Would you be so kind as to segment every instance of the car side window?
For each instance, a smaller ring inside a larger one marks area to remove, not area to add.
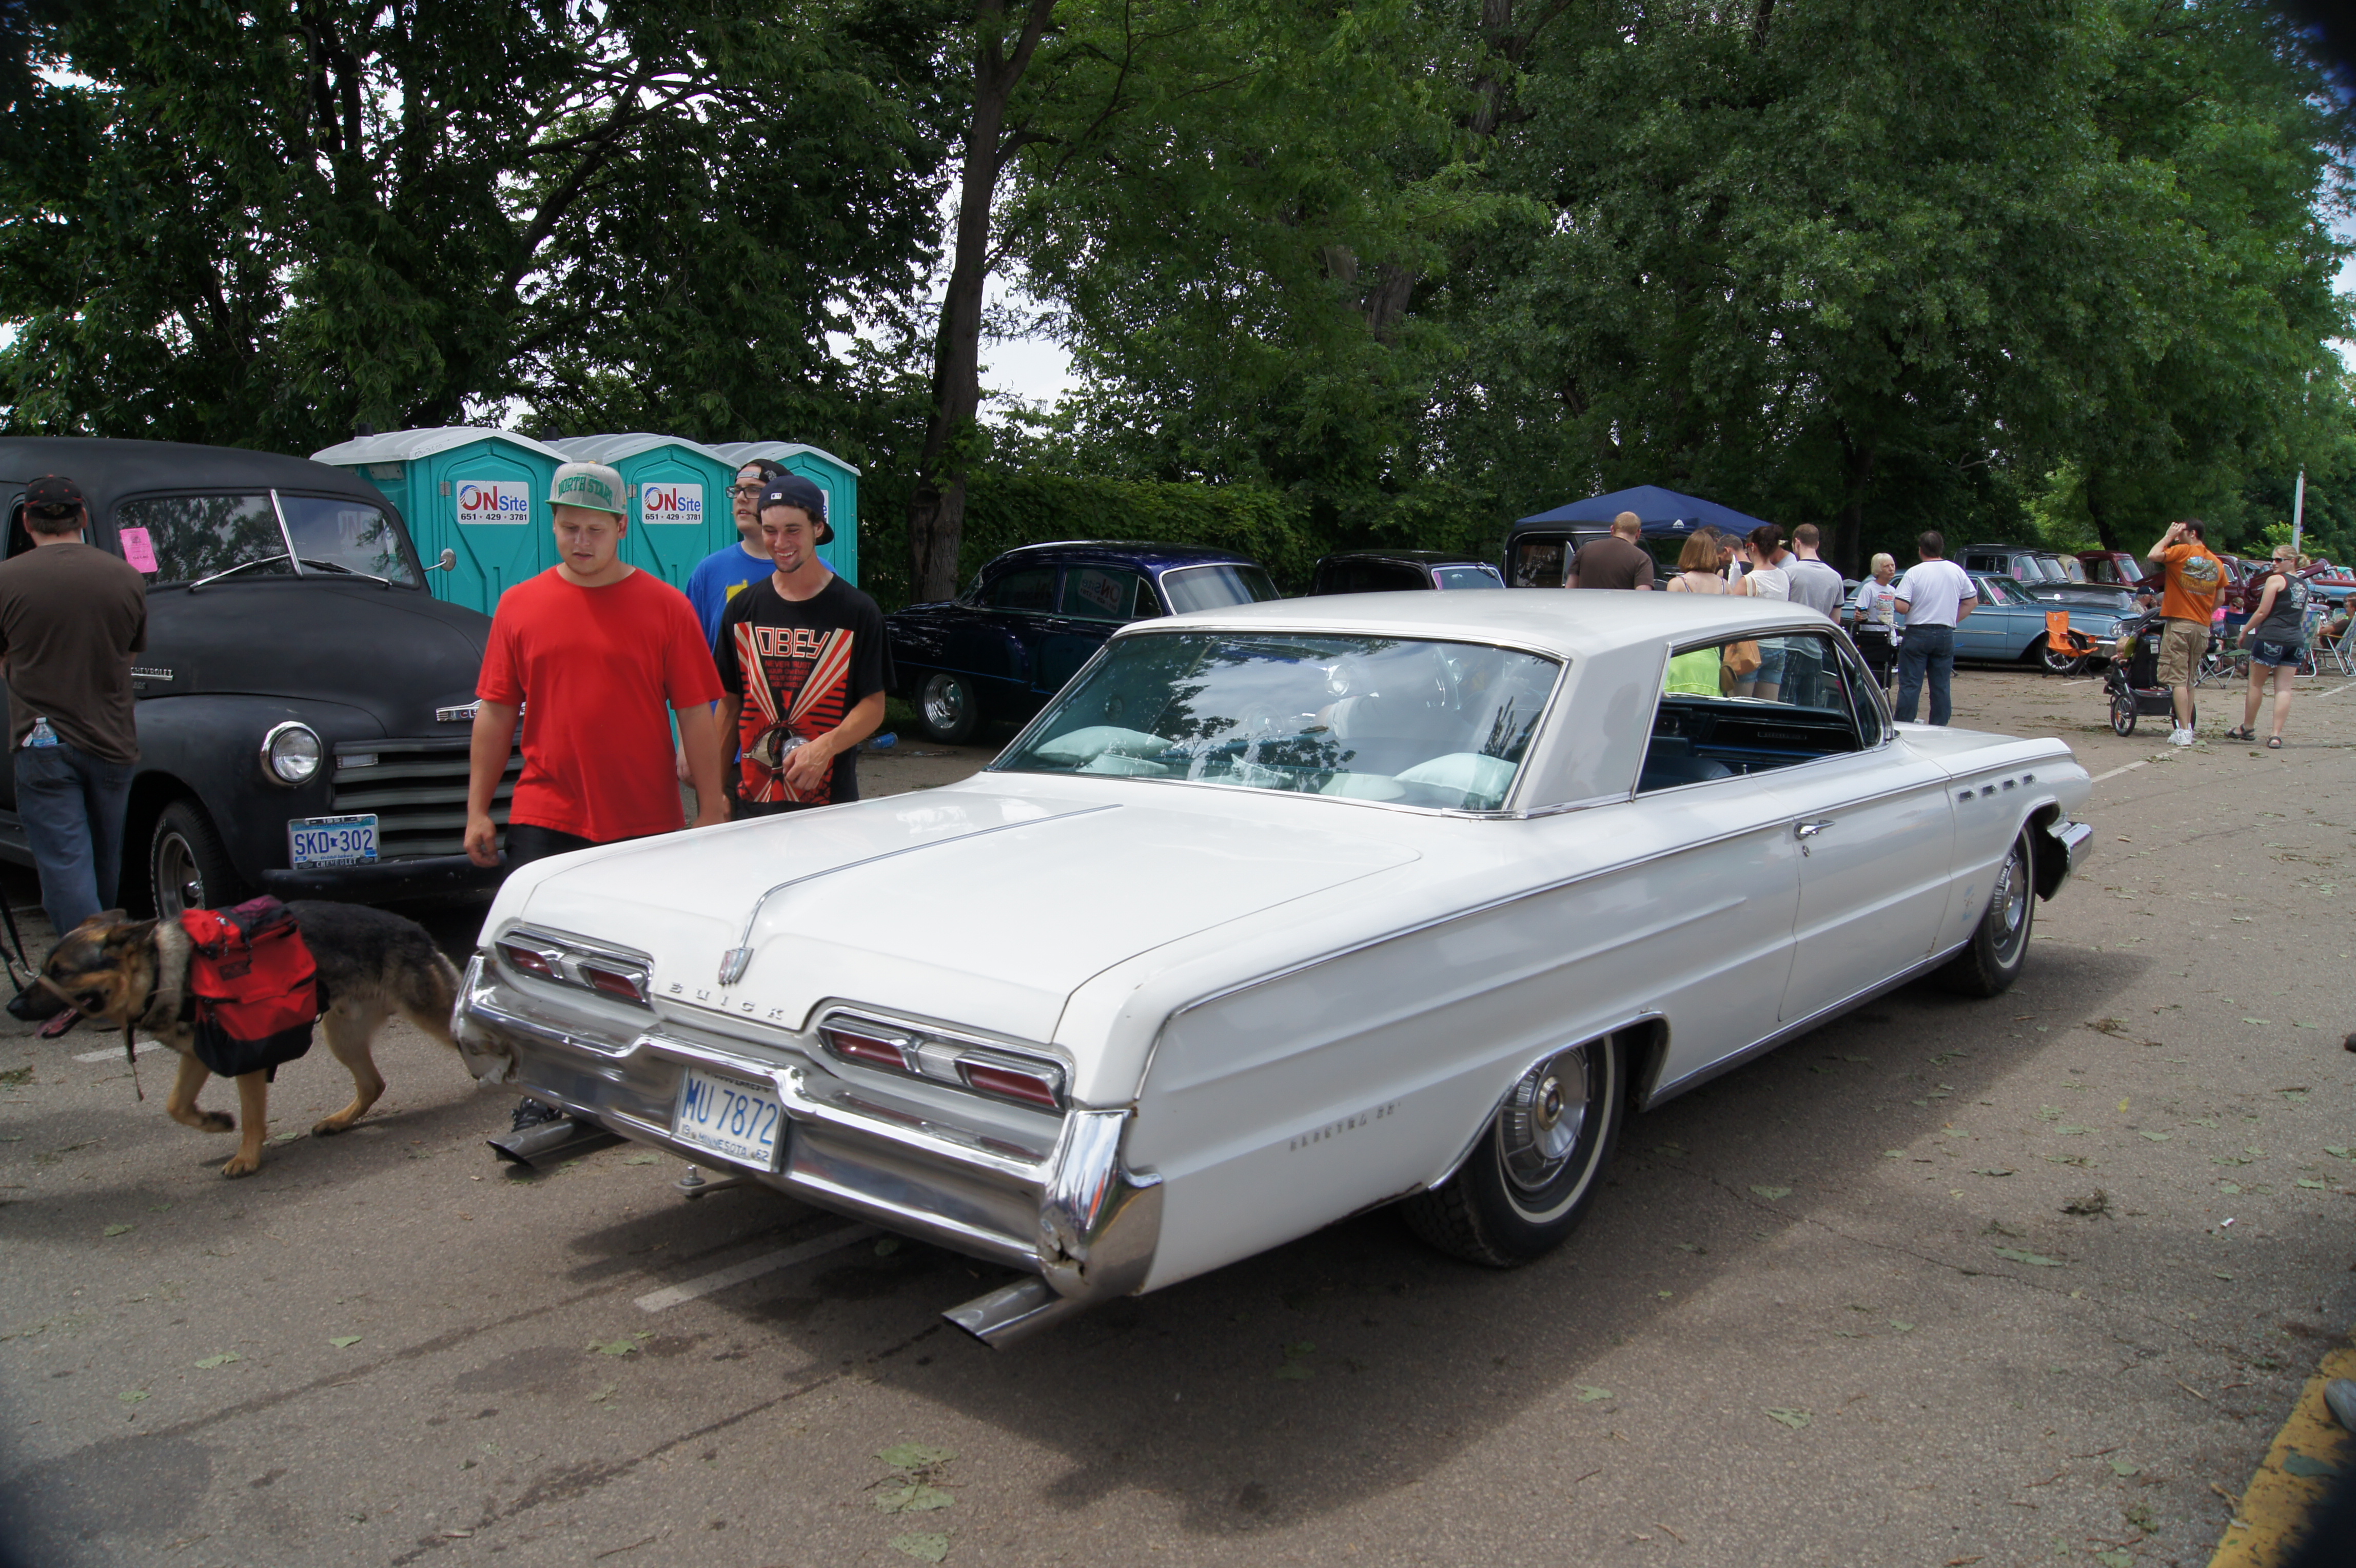
[[[1047,612],[1054,608],[1056,572],[1052,566],[1017,570],[1005,574],[991,584],[986,591],[987,601],[991,607],[1013,611]]]
[[[1151,589],[1136,573],[1094,566],[1072,566],[1066,569],[1059,607],[1062,615],[1081,618],[1119,622],[1137,618],[1133,612],[1141,588],[1147,605],[1153,603]]]
[[[1882,725],[1857,660],[1845,646],[1821,633],[1801,632],[1755,638],[1736,638],[1674,652],[1667,664],[1663,691],[1637,785],[1642,793],[1778,769],[1879,745]],[[1867,728],[1860,714],[1872,716]]]

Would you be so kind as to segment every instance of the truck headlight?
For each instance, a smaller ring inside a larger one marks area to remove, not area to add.
[[[308,725],[291,721],[273,726],[264,737],[261,757],[265,773],[276,782],[291,787],[306,783],[318,773],[325,753],[321,739]]]

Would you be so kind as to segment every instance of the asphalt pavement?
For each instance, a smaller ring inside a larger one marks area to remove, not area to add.
[[[48,1044],[10,1023],[0,1049],[0,1534],[37,1564],[680,1564],[1029,1563],[2195,1564],[2211,1561],[2262,1462],[2295,1479],[2356,1455],[2275,1444],[2314,1369],[2356,1321],[2352,923],[2356,699],[2342,682],[2306,682],[2284,751],[2111,736],[2098,683],[1980,671],[1960,678],[1956,723],[2065,736],[2094,772],[2095,858],[2040,918],[2026,978],[1992,1003],[1912,985],[1632,1124],[1590,1222],[1555,1256],[1511,1273],[1434,1256],[1381,1212],[994,1353],[937,1316],[1006,1275],[754,1187],[681,1199],[679,1164],[623,1144],[534,1176],[497,1164],[484,1144],[513,1103],[405,1026],[380,1043],[388,1098],[348,1135],[306,1135],[349,1086],[324,1049],[281,1070],[264,1170],[235,1183],[217,1174],[233,1144],[165,1118],[171,1059],[86,1028]],[[870,790],[937,785],[981,760],[979,751],[877,762]],[[429,918],[454,950],[471,944],[479,908]],[[27,876],[0,878],[19,910],[37,901]]]

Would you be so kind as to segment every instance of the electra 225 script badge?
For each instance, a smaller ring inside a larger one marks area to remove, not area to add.
[[[515,481],[460,480],[454,485],[455,518],[458,524],[524,524],[530,521],[531,489],[527,483]]]
[[[703,486],[700,484],[658,484],[642,485],[639,493],[641,521],[648,524],[701,524],[704,521]]]

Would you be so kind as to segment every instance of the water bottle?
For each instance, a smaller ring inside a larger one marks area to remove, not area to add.
[[[46,716],[37,716],[22,746],[27,749],[54,747],[61,744]]]

